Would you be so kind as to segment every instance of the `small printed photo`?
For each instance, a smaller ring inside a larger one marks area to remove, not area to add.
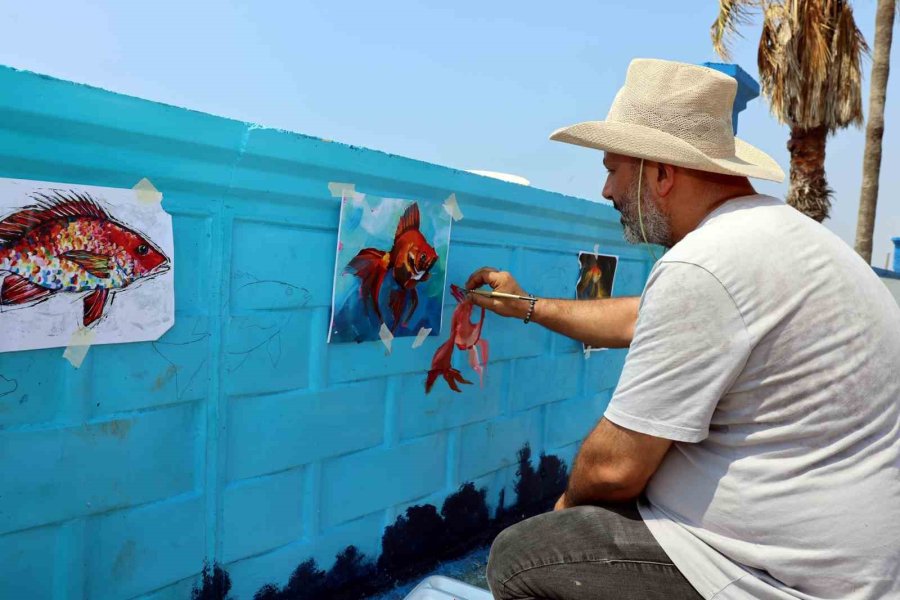
[[[576,286],[576,298],[580,300],[603,299],[612,297],[618,257],[610,255],[605,255],[592,252],[579,252],[579,271]],[[595,348],[584,344],[584,350],[586,358],[593,351],[604,350],[604,348]]]
[[[576,298],[581,299],[600,299],[612,297],[613,286],[618,259],[617,256],[597,254],[590,252],[579,252],[579,259],[580,266],[576,290]]]

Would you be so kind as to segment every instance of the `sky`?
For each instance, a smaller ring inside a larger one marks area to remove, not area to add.
[[[111,0],[0,0],[0,63],[110,90],[268,126],[294,131],[457,168],[499,171],[524,176],[536,187],[600,201],[604,175],[602,153],[547,140],[554,129],[578,121],[603,119],[633,57],[655,57],[695,63],[721,60],[713,53],[708,32],[719,4],[713,0],[676,2],[670,0],[614,1],[456,0],[452,2],[301,0],[248,0],[123,2]],[[895,41],[891,58],[894,68],[889,86],[873,263],[883,268],[893,237],[900,234],[900,44]],[[826,172],[834,193],[832,218],[825,224],[852,246],[855,235],[864,143],[863,129],[837,132],[828,142]],[[771,118],[765,100],[759,97],[740,116],[738,135],[772,155],[789,172],[788,129]],[[733,45],[733,60],[757,79],[756,55],[760,18],[756,18]],[[873,44],[875,0],[854,0],[855,20],[869,43]],[[784,198],[787,185],[759,182],[756,189]],[[864,62],[864,107],[867,111],[870,61]]]

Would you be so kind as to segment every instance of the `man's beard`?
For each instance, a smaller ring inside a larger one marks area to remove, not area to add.
[[[656,205],[652,200],[647,189],[643,190],[640,216],[639,218],[637,198],[640,186],[637,173],[628,188],[627,195],[623,200],[619,208],[621,215],[621,222],[624,228],[624,236],[626,241],[633,244],[645,243],[644,234],[646,235],[646,243],[657,244],[668,248],[672,246],[672,239],[671,228],[666,216]],[[641,220],[643,224],[643,235],[641,231]]]

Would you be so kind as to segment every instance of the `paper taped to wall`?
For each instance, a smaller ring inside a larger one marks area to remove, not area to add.
[[[63,358],[67,359],[75,369],[80,368],[95,338],[95,334],[93,330],[86,328],[79,328],[76,332],[72,334],[70,341],[63,354]]]
[[[412,344],[412,349],[415,349],[423,345],[426,339],[430,334],[432,332],[432,328],[421,327],[418,332]]]
[[[162,195],[149,179],[143,178],[131,189],[135,190],[138,201],[146,203],[159,203],[162,199]]]
[[[94,344],[118,343],[156,340],[174,324],[174,245],[171,216],[163,210],[160,201],[144,202],[138,196],[151,193],[146,184],[139,190],[10,179],[0,179],[0,299],[0,352],[69,346],[74,334],[83,329],[90,329]]]
[[[384,337],[381,332],[386,330],[394,337],[415,337],[423,327],[436,333],[440,332],[447,262],[452,222],[440,203],[400,199],[381,198],[355,193],[343,197],[339,224],[329,341],[335,343],[375,341]]]
[[[458,221],[463,218],[463,214],[460,209],[454,192],[445,200],[443,205],[445,210],[451,217],[454,221]]]
[[[599,244],[595,244],[592,252],[581,251],[578,256],[579,264],[578,278],[576,285],[576,298],[580,300],[588,300],[608,298],[612,296],[618,260],[617,256],[599,254]],[[583,345],[586,358],[591,351],[603,349]]]
[[[329,182],[328,187],[329,191],[333,197],[343,198],[351,196],[355,194],[355,185],[351,183]]]
[[[379,330],[379,336],[382,342],[386,349],[386,353],[390,354],[392,350],[392,342],[394,337],[389,328],[383,323],[382,324]]]

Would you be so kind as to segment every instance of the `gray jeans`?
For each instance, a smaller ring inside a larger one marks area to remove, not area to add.
[[[695,600],[703,598],[689,583],[658,544],[643,522],[635,504],[585,506],[539,515],[521,522],[502,531],[492,545],[487,571],[488,582],[496,600],[654,600]]]

